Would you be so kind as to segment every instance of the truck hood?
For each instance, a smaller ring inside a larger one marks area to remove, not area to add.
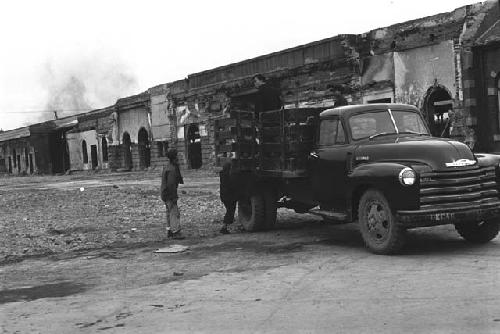
[[[354,153],[354,159],[356,163],[365,162],[387,161],[400,162],[407,165],[420,164],[428,165],[433,170],[449,170],[454,167],[447,167],[446,164],[455,162],[459,160],[464,159],[476,161],[474,155],[467,145],[457,141],[447,139],[439,138],[416,136],[396,137],[377,138],[359,144]]]

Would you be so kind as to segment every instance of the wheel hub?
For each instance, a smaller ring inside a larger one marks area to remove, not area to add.
[[[389,230],[389,224],[387,214],[383,206],[380,203],[374,202],[369,205],[368,209],[367,220],[367,225],[368,231],[374,240],[378,241],[382,241],[388,236]]]

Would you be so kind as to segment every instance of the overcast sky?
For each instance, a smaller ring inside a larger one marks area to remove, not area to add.
[[[53,113],[31,112],[65,108],[66,113],[112,105],[117,98],[141,92],[156,85],[184,78],[189,74],[344,33],[359,33],[401,22],[452,10],[475,1],[457,0],[361,0],[339,1],[330,0],[288,1],[257,0],[249,1],[226,0],[139,1],[75,1],[34,1],[4,1],[0,6],[0,128],[6,130],[52,118]]]

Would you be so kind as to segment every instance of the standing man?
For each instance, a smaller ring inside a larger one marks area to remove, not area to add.
[[[257,94],[255,102],[255,111],[257,116],[262,112],[274,110],[278,110],[282,108],[281,93],[277,88],[272,86],[264,76],[260,74],[253,76],[254,86],[257,90]]]
[[[225,234],[229,234],[228,226],[233,223],[236,206],[238,197],[236,189],[237,185],[235,184],[236,179],[235,175],[231,172],[231,162],[226,162],[223,166],[220,172],[220,197],[225,207],[226,211],[223,222],[223,226],[220,231],[220,233]]]
[[[343,90],[342,86],[335,86],[331,89],[333,89],[333,96],[335,100],[335,102],[333,108],[337,108],[336,107],[348,105],[348,101],[347,100],[344,96],[343,94]]]
[[[183,238],[180,233],[181,229],[180,222],[180,212],[177,203],[178,198],[177,189],[179,184],[183,184],[183,180],[178,163],[177,150],[173,149],[169,149],[166,155],[167,155],[168,161],[162,172],[161,195],[161,199],[165,202],[166,208],[166,229],[168,238],[181,239]]]

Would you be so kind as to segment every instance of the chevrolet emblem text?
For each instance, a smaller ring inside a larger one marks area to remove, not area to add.
[[[474,160],[464,159],[460,159],[453,162],[447,163],[445,163],[446,167],[458,167],[475,165],[476,163],[476,161]]]

